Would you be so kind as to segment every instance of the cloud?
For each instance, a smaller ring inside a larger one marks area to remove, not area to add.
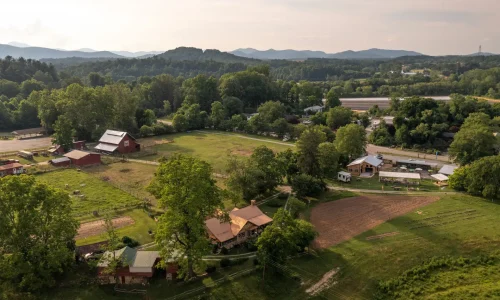
[[[459,24],[472,25],[480,23],[486,18],[492,16],[492,13],[487,12],[457,11],[444,10],[440,11],[424,10],[420,11],[408,10],[406,11],[398,11],[387,14],[386,16],[394,21],[419,22],[430,24]]]

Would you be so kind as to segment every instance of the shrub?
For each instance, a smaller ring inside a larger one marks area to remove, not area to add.
[[[230,265],[239,265],[244,264],[247,260],[248,262],[248,258],[240,258],[230,261]]]
[[[228,249],[223,247],[221,250],[221,254],[226,255],[230,252],[229,251]]]
[[[225,258],[221,260],[220,263],[220,267],[223,268],[231,266],[231,260],[227,259],[229,258]]]
[[[206,273],[210,274],[215,272],[217,267],[216,266],[215,264],[208,264],[205,270],[206,272]]]
[[[257,251],[257,245],[256,247],[255,242],[256,241],[250,240],[246,242],[245,245],[248,250],[252,252],[255,251]]]
[[[256,266],[260,264],[259,260],[257,259],[259,258],[254,258],[253,260],[253,264]]]
[[[284,205],[286,200],[280,198],[277,198],[270,200],[267,202],[266,203],[267,206],[272,207],[280,207]]]
[[[123,236],[122,239],[122,243],[127,246],[133,248],[138,246],[139,244],[139,242],[127,236]]]

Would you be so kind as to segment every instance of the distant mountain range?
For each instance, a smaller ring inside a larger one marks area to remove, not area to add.
[[[401,50],[392,50],[372,48],[367,50],[357,51],[350,50],[337,53],[329,54],[322,51],[301,50],[276,50],[272,49],[266,50],[258,50],[251,48],[242,48],[244,49],[239,49],[229,52],[235,55],[243,57],[265,60],[275,59],[296,60],[301,60],[311,58],[325,58],[348,59],[386,59],[395,58],[403,56],[420,56],[424,54],[413,51]]]
[[[229,63],[241,63],[256,62],[256,60],[251,58],[242,57],[226,52],[222,52],[218,50],[212,49],[203,50],[201,49],[189,47],[180,47],[175,49],[167,51],[156,56],[172,60],[179,60],[202,61],[211,60]]]
[[[47,48],[37,47],[17,47],[9,45],[0,44],[0,57],[11,56],[16,58],[21,57],[34,59],[51,58],[66,58],[71,57],[94,58],[123,58],[123,56],[113,53],[109,51],[85,52],[81,51],[67,51]]]
[[[33,48],[55,50],[65,52],[63,53],[59,53],[55,56],[46,57],[45,55],[52,55],[46,51],[43,51],[43,54],[38,54],[32,50],[28,51],[29,54],[41,58],[54,58],[81,57],[93,58],[98,57],[117,58],[138,57],[142,58],[149,57],[159,54],[163,53],[163,51],[140,51],[136,52],[124,51],[102,51],[96,50],[89,48],[84,48],[73,50],[59,49],[55,49],[38,47],[34,47],[30,45],[24,43],[18,42],[13,41],[8,43],[7,46],[12,46],[18,48]],[[99,56],[83,54],[79,52],[92,53],[97,53]],[[19,50],[15,53],[27,53],[25,52],[20,52]],[[0,52],[0,57],[3,57],[2,52]],[[28,58],[36,58],[32,57],[22,56]],[[43,57],[40,57],[40,55],[44,55]],[[14,51],[11,48],[10,51]],[[2,45],[0,43],[0,48]],[[15,54],[10,56],[13,56],[17,54]],[[111,53],[111,55],[107,53]],[[42,52],[41,50],[38,51]]]

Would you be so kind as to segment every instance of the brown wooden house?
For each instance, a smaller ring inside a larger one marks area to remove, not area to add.
[[[347,166],[348,172],[355,176],[360,176],[361,174],[365,174],[370,175],[377,174],[379,171],[380,166],[382,165],[383,161],[373,156],[365,156],[355,160],[348,165]]]

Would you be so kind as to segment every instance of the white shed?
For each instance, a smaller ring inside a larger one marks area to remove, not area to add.
[[[351,180],[352,175],[351,174],[347,172],[341,171],[342,172],[338,172],[338,174],[337,178],[339,181],[346,182],[350,182]]]

